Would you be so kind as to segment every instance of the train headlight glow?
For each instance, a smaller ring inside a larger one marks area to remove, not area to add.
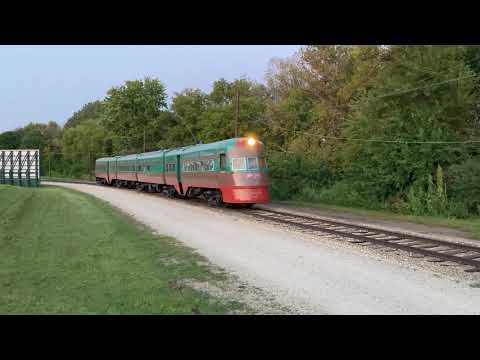
[[[255,145],[256,141],[254,138],[249,138],[247,142],[248,144],[248,145],[252,146]]]

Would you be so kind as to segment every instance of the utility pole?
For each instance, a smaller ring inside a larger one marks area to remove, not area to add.
[[[143,149],[144,154],[146,151],[146,128],[144,125],[144,134]]]
[[[238,88],[236,90],[236,107],[235,124],[235,138],[239,137],[238,136],[238,126],[239,108],[240,94]]]
[[[88,167],[88,178],[90,181],[92,172],[91,165],[91,146],[89,146],[89,150]]]
[[[196,144],[200,144],[201,142],[201,141],[199,142],[196,137],[188,123],[185,120],[185,119],[177,114],[176,113],[176,117],[178,117],[184,125],[189,131],[190,132],[195,143]]]
[[[93,138],[90,138],[89,145],[89,156],[88,173],[89,171],[88,177],[90,181],[93,177],[94,172],[93,165],[92,157],[93,143]]]

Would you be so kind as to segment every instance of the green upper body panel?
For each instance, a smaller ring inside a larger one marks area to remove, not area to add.
[[[208,158],[213,160],[214,166],[209,168],[209,171],[219,171],[220,167],[220,154],[228,154],[230,150],[234,148],[239,139],[235,138],[234,138],[206,144],[200,144],[171,149],[159,150],[151,152],[106,158],[97,159],[97,162],[108,162],[117,163],[119,167],[119,171],[135,171],[147,173],[161,173],[165,171],[165,164],[170,164],[177,163],[177,157],[188,162],[189,159]],[[225,170],[231,173],[232,169],[231,161],[227,161]],[[266,171],[266,169],[262,168],[256,171]],[[182,163],[180,169],[183,173]]]
[[[119,156],[116,161],[117,165],[117,171],[120,172],[136,172],[137,170],[136,164],[137,160],[137,154],[130,154],[132,155]]]
[[[164,156],[165,150],[160,150],[151,152],[138,154],[137,160],[139,167],[139,171],[146,173],[162,173],[164,170],[163,161],[164,163]]]
[[[136,161],[138,154],[129,154],[131,155],[126,155],[117,157],[117,162],[119,163],[123,162],[127,162]]]

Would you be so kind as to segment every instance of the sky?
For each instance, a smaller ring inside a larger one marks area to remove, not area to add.
[[[216,46],[51,46],[0,46],[0,133],[20,127],[32,122],[47,122],[51,120],[63,125],[68,118],[86,103],[104,98],[111,87],[121,85],[127,80],[141,79],[147,76],[160,79],[166,87],[170,100],[174,93],[187,88],[197,88],[209,92],[214,81],[223,78],[231,80],[244,76],[263,83],[270,59],[275,57],[284,58],[294,54],[301,47],[296,45]]]

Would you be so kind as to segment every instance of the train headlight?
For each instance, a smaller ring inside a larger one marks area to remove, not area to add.
[[[252,146],[256,144],[256,140],[253,138],[252,137],[248,138],[248,142],[247,140],[248,145]]]

